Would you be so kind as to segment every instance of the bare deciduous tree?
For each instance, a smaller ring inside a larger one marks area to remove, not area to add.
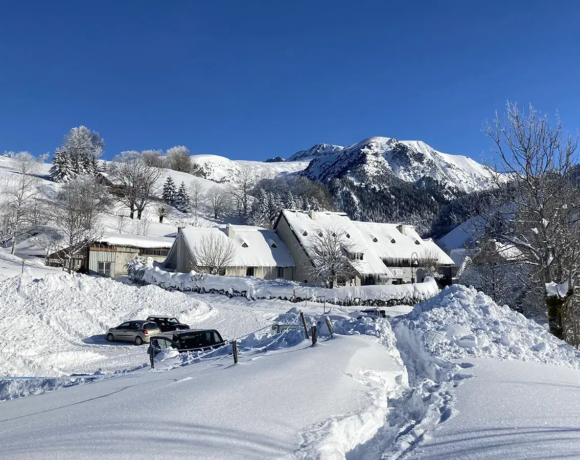
[[[38,201],[38,192],[37,187],[39,180],[37,176],[41,161],[35,158],[29,152],[19,152],[11,156],[17,174],[7,178],[1,188],[4,199],[0,207],[0,213],[2,217],[4,236],[9,236],[12,242],[11,253],[14,254],[19,235],[26,227],[40,223],[43,219],[42,208]]]
[[[199,217],[200,207],[204,199],[204,195],[203,190],[199,182],[195,181],[192,181],[188,190],[189,194],[190,203],[190,211],[193,216],[193,226],[199,226]]]
[[[234,179],[231,187],[233,196],[236,203],[239,216],[245,219],[247,219],[250,213],[252,195],[251,195],[256,185],[261,178],[251,169],[247,167],[242,167],[239,172],[239,173]]]
[[[204,234],[201,238],[199,243],[195,245],[194,254],[197,271],[206,271],[211,274],[218,275],[222,274],[224,269],[232,264],[235,256],[235,248],[233,242],[228,238],[221,234],[212,232],[208,234]]]
[[[325,228],[317,230],[307,248],[312,264],[308,271],[310,276],[318,282],[330,288],[334,288],[337,283],[343,283],[353,278],[356,274],[357,260],[362,259],[362,254],[357,251],[355,246],[350,243],[346,235],[346,231],[337,227],[330,226]]]
[[[138,151],[126,151],[115,157],[110,166],[109,172],[114,183],[113,191],[121,202],[130,208],[130,218],[133,219],[137,211],[137,219],[141,219],[143,212],[148,204],[154,199],[154,195],[156,191],[156,186],[162,174],[161,169],[147,165],[142,156]]]
[[[162,203],[161,203],[156,206],[155,211],[159,219],[159,223],[163,223],[163,219],[167,216],[168,216],[170,212],[170,208],[169,206]]]
[[[230,197],[227,191],[221,187],[215,186],[208,190],[206,197],[211,209],[215,219],[220,218],[228,209],[230,205]]]
[[[555,127],[550,126],[546,116],[542,116],[531,106],[527,115],[520,111],[515,104],[508,103],[506,119],[502,121],[499,117],[485,127],[485,132],[493,142],[494,149],[501,161],[501,166],[512,179],[508,184],[503,177],[496,176],[497,186],[505,190],[509,187],[511,202],[500,212],[496,210],[486,216],[486,229],[489,236],[504,244],[511,245],[519,250],[533,280],[542,286],[552,282],[559,284],[568,283],[569,289],[568,294],[561,298],[551,299],[545,291],[550,331],[558,337],[565,338],[564,325],[562,321],[562,307],[571,295],[573,282],[579,274],[580,264],[580,234],[577,223],[580,207],[580,195],[572,173],[577,139],[564,135],[559,117]]]
[[[108,195],[92,176],[82,176],[65,184],[58,193],[57,197],[51,204],[52,224],[57,231],[52,234],[49,246],[56,256],[62,263],[65,269],[70,273],[75,269],[75,262],[82,258],[84,252],[89,245],[103,235],[103,228],[101,224],[101,218],[109,201]]]

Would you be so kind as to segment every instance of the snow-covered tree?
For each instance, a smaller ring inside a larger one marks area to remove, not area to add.
[[[188,193],[184,182],[182,182],[176,194],[174,202],[174,206],[180,211],[185,213],[189,211],[190,201]]]
[[[249,222],[253,225],[266,228],[269,228],[271,224],[270,220],[269,204],[270,198],[266,191],[261,187],[256,194],[255,192],[255,197],[250,214],[249,218]]]
[[[169,215],[170,211],[170,209],[168,205],[161,203],[156,207],[155,211],[159,219],[159,223],[163,223],[164,218]]]
[[[163,189],[162,196],[163,200],[166,204],[173,205],[176,197],[177,192],[175,184],[171,176],[168,176],[164,184]]]
[[[143,160],[148,166],[154,166],[152,167],[162,168],[166,167],[166,159],[162,156],[163,152],[160,150],[146,150],[142,152]]]
[[[63,182],[70,180],[80,175],[97,175],[101,173],[102,169],[98,161],[104,150],[104,142],[97,132],[92,131],[88,128],[84,126],[73,128],[66,136],[60,148],[56,151],[50,173],[52,180]]]
[[[136,211],[138,219],[141,219],[143,212],[148,204],[153,201],[156,190],[156,186],[163,172],[158,168],[147,165],[143,159],[142,155],[136,151],[125,151],[114,158],[110,166],[109,171],[110,176],[114,183],[113,190],[119,201],[127,206],[130,211],[130,218],[133,219]]]
[[[239,216],[246,220],[249,216],[251,207],[251,194],[257,183],[259,178],[254,171],[247,167],[242,167],[239,172],[233,180],[232,187],[232,194],[237,204],[238,212]]]
[[[0,186],[0,191],[3,199],[0,203],[0,216],[3,224],[0,236],[10,237],[12,241],[11,253],[15,253],[15,247],[18,242],[18,235],[28,226],[39,224],[42,219],[42,208],[38,201],[38,176],[40,161],[27,152],[20,152],[12,155],[14,168],[18,175],[8,176]]]
[[[52,239],[49,245],[50,251],[63,262],[63,266],[70,274],[75,268],[75,262],[82,258],[88,246],[103,235],[103,227],[101,223],[101,219],[109,203],[109,197],[102,187],[93,177],[85,176],[73,180],[65,184],[59,191],[55,199],[50,206],[52,224],[57,231],[51,234]]]
[[[578,223],[578,216],[580,212],[580,195],[574,171],[575,155],[578,140],[564,134],[559,118],[554,128],[550,125],[546,116],[541,116],[531,105],[528,114],[524,114],[513,104],[508,103],[505,122],[498,117],[484,129],[494,145],[494,149],[501,162],[501,168],[508,173],[511,179],[508,183],[498,176],[496,180],[498,188],[508,189],[506,196],[511,192],[511,201],[502,207],[492,206],[485,216],[486,229],[489,237],[515,248],[521,253],[523,262],[528,266],[531,279],[537,284],[544,286],[554,283],[568,286],[568,293],[557,298],[550,298],[548,290],[545,290],[547,311],[551,333],[565,339],[565,326],[562,316],[563,308],[572,295],[574,283],[580,272],[580,233]]]
[[[184,146],[176,146],[167,150],[166,155],[167,166],[171,169],[182,172],[190,173],[192,169],[191,156],[189,149]]]
[[[200,221],[198,221],[200,210],[200,206],[204,199],[204,194],[201,185],[198,181],[192,181],[189,187],[190,211],[193,217],[193,225],[198,226]]]
[[[212,211],[214,218],[218,219],[227,211],[230,206],[230,197],[227,191],[222,187],[214,186],[207,191],[206,195],[206,199]]]
[[[355,276],[358,254],[356,249],[349,240],[346,235],[346,231],[337,227],[329,227],[318,229],[312,236],[312,240],[308,247],[308,251],[312,264],[308,271],[310,277],[328,288],[334,288],[337,283],[340,284],[347,282]]]

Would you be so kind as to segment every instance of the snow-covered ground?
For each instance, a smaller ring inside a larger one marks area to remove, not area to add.
[[[134,287],[111,280],[82,276],[50,275],[36,281],[29,276],[0,279],[0,295],[10,306],[0,305],[0,337],[10,339],[0,345],[3,366],[23,366],[13,377],[53,365],[57,374],[134,369],[129,372],[101,377],[93,383],[74,381],[15,381],[1,389],[8,398],[79,383],[71,387],[0,403],[0,440],[2,458],[128,458],[150,454],[195,458],[254,458],[385,459],[576,458],[580,455],[580,413],[574,404],[580,393],[580,352],[553,337],[541,326],[506,307],[500,307],[484,294],[462,286],[448,287],[435,297],[414,307],[386,307],[392,322],[362,318],[350,309],[328,305],[336,336],[330,339],[319,304],[293,304],[280,300],[249,301],[244,298],[168,292],[154,286]],[[159,305],[195,327],[216,327],[227,339],[239,339],[242,361],[235,367],[227,347],[201,359],[186,355],[168,356],[149,370],[144,347],[105,344],[97,339],[107,325],[98,322],[158,312]],[[246,335],[277,322],[299,324],[298,308],[305,310],[307,323],[319,322],[320,342],[313,348],[300,331],[291,331],[285,336],[265,336],[265,331]],[[51,354],[49,344],[55,344],[57,352]],[[86,344],[87,336],[97,341]]]

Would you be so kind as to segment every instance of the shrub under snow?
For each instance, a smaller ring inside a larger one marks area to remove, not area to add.
[[[232,296],[243,296],[250,300],[263,299],[302,300],[307,299],[314,302],[329,302],[340,305],[370,305],[413,304],[430,298],[438,293],[439,289],[434,279],[429,279],[422,283],[395,285],[381,285],[342,287],[330,289],[283,280],[267,280],[250,277],[219,276],[193,272],[187,273],[179,273],[167,272],[155,267],[144,265],[136,262],[130,266],[130,277],[135,283],[152,284],[171,290],[217,293]]]
[[[436,297],[415,306],[414,310],[406,316],[397,318],[392,322],[399,342],[406,342],[419,356],[426,352],[440,359],[457,359],[467,357],[489,357],[503,359],[511,359],[560,365],[580,369],[580,351],[558,339],[542,326],[505,306],[498,306],[490,297],[472,288],[457,285],[445,289]]]

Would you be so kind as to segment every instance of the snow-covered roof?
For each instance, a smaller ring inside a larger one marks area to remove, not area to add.
[[[191,252],[195,255],[195,249],[202,241],[203,236],[213,234],[220,238],[230,239],[234,242],[235,254],[231,266],[240,267],[294,267],[295,263],[287,247],[274,230],[267,230],[259,227],[230,225],[233,232],[231,237],[227,237],[227,228],[208,228],[186,227],[181,230],[181,235]]]
[[[122,246],[140,248],[171,248],[175,240],[172,238],[147,236],[127,234],[111,233],[105,233],[102,238],[99,239],[95,242],[104,243],[114,246]]]
[[[413,226],[409,225],[400,225],[389,223],[380,223],[362,222],[354,221],[353,223],[364,237],[366,241],[378,254],[381,259],[410,259],[415,257],[418,259],[427,259],[436,257],[439,264],[446,265],[453,265],[453,260],[438,246],[434,243],[432,239],[422,239]]]
[[[421,259],[429,258],[436,256],[439,264],[446,265],[453,265],[453,260],[430,239],[422,239],[415,230],[413,226],[407,225],[401,227],[396,224],[351,221],[347,214],[336,212],[316,212],[312,213],[284,210],[283,214],[299,240],[307,252],[309,243],[316,231],[331,226],[344,230],[348,236],[354,252],[362,252],[364,256],[362,261],[357,261],[357,271],[362,274],[383,274],[391,276],[390,272],[383,261],[385,259],[410,259],[414,257]],[[403,230],[404,234],[399,229]]]
[[[317,232],[326,229],[336,229],[344,232],[348,240],[348,244],[351,245],[350,251],[363,254],[362,260],[353,261],[356,270],[362,275],[384,275],[392,278],[392,274],[375,251],[370,248],[367,241],[347,215],[343,213],[333,212],[315,212],[313,220],[308,212],[284,210],[283,214],[289,225],[307,253],[308,253]]]

